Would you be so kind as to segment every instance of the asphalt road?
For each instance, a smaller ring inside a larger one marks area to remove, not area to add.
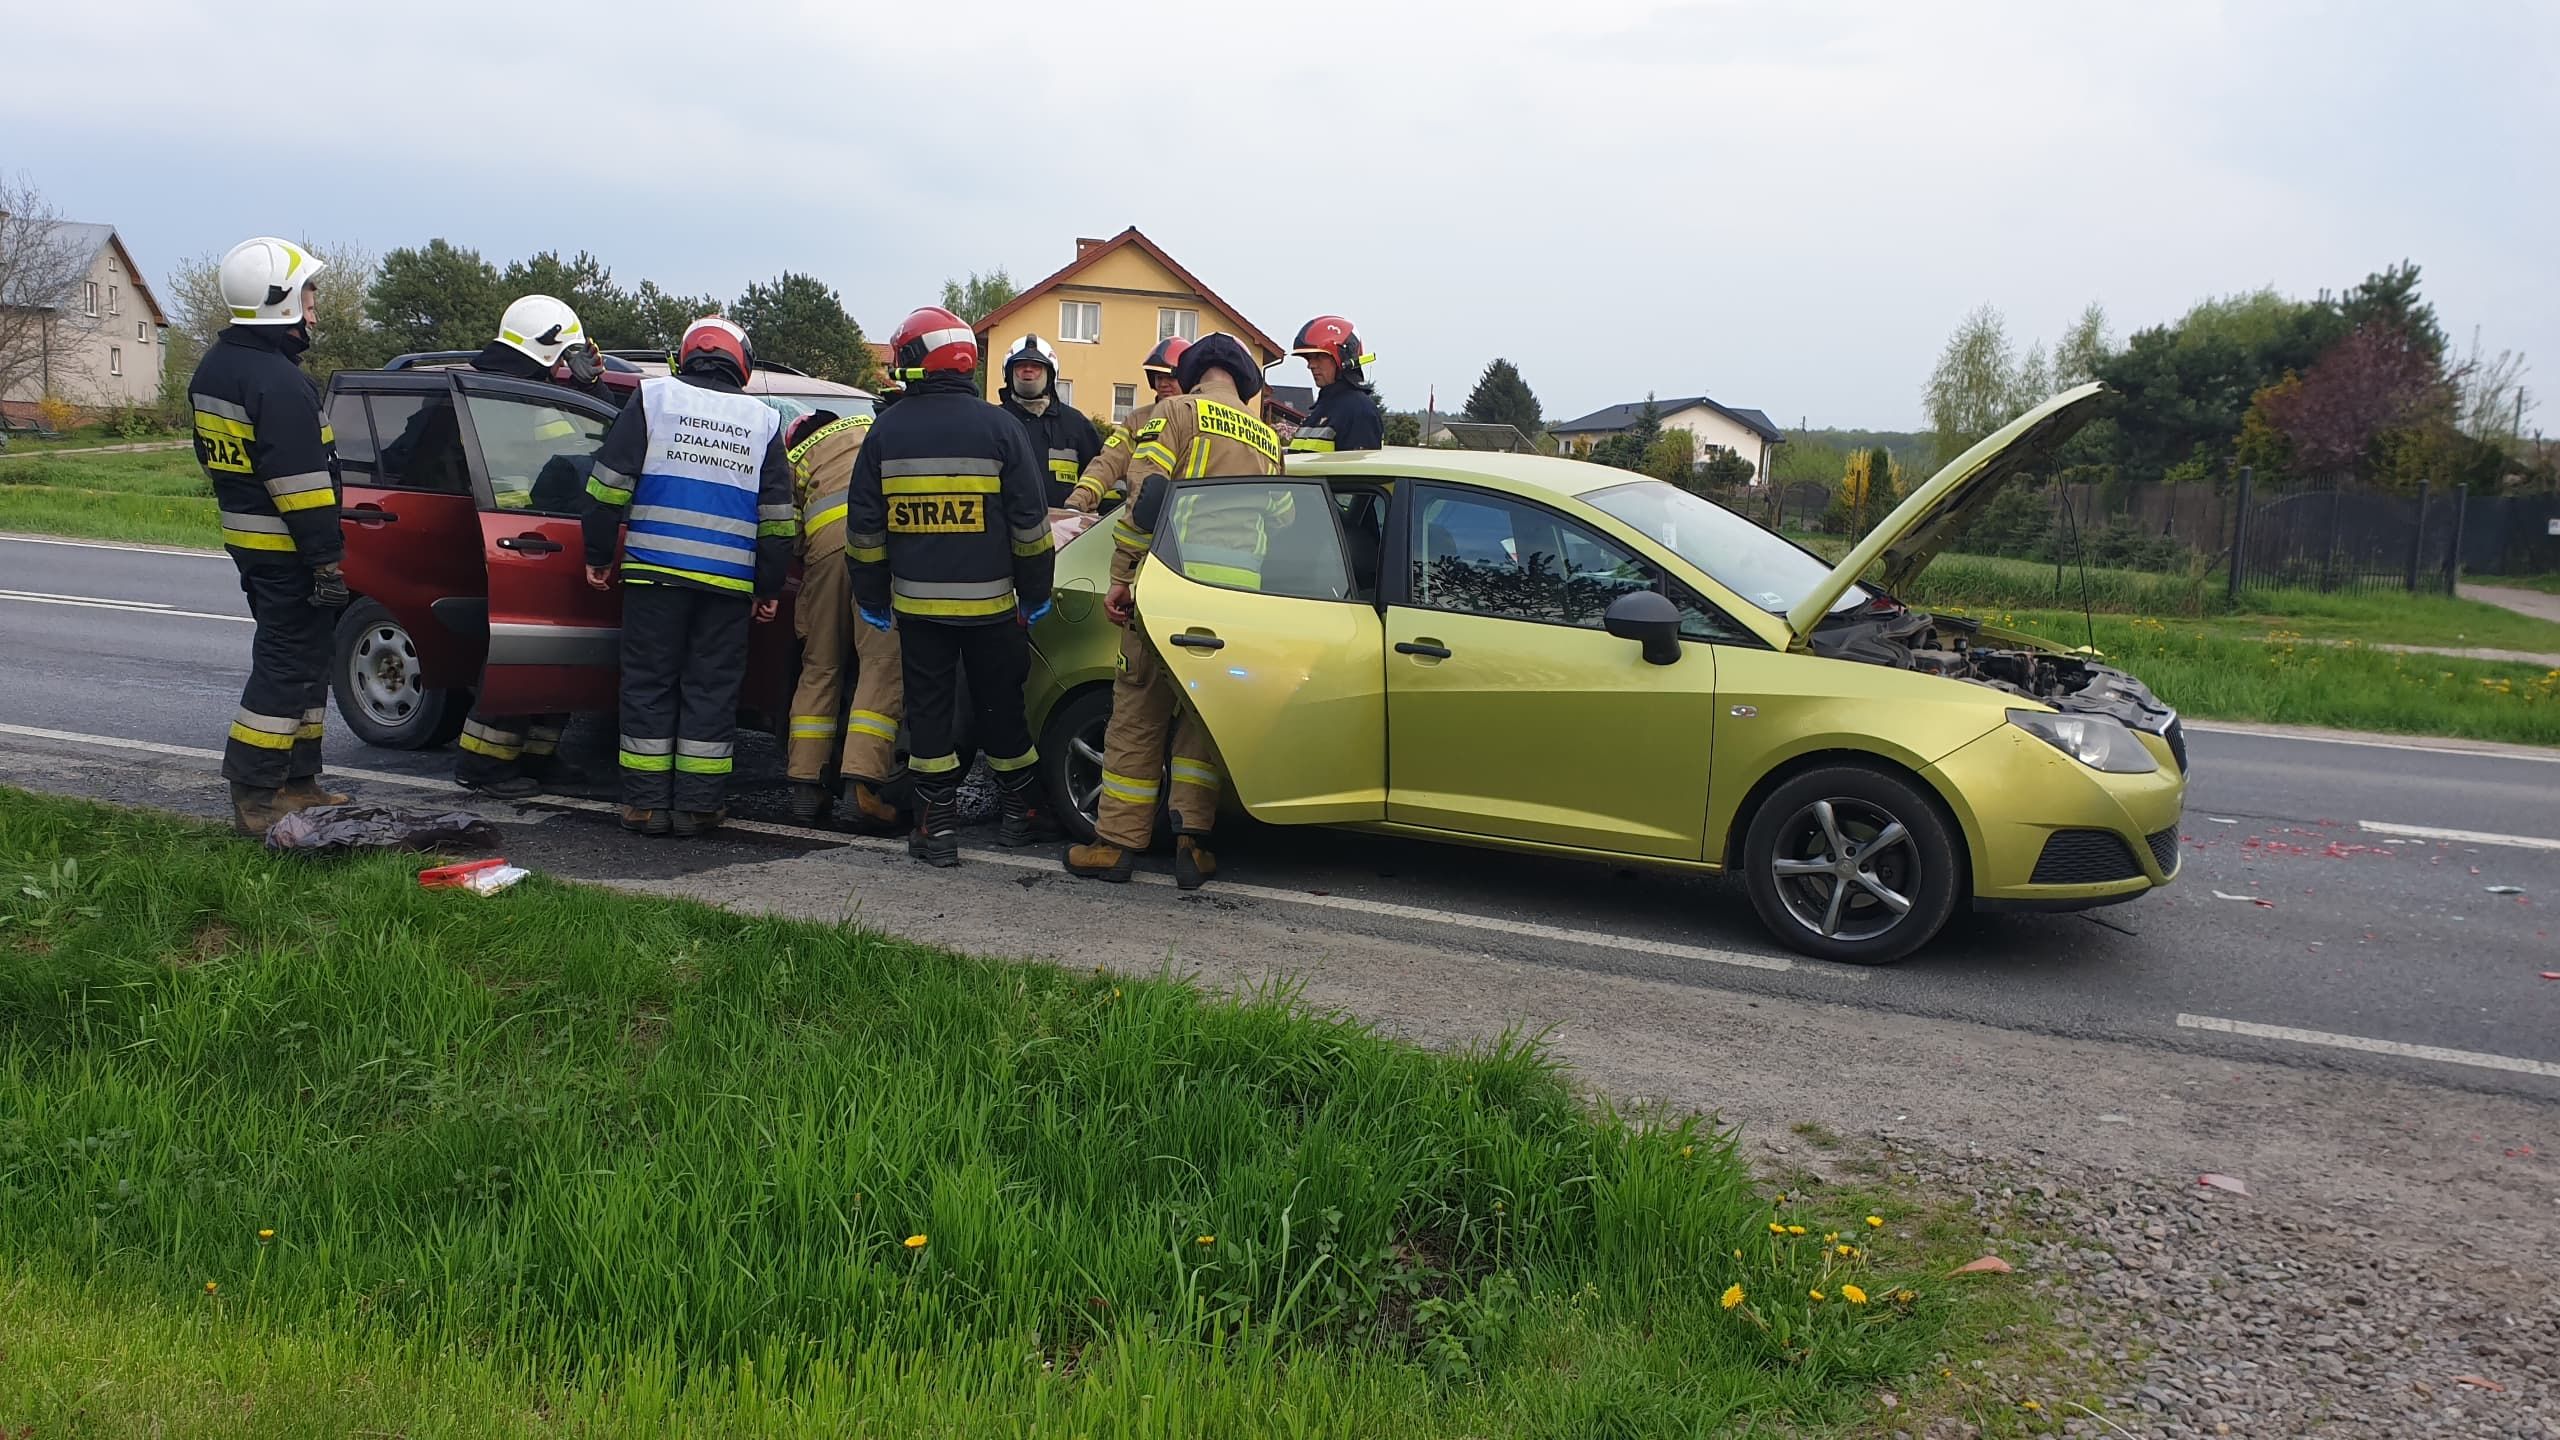
[[[2082,916],[1967,918],[1910,962],[1874,972],[1803,961],[1772,946],[1730,883],[1333,832],[1238,826],[1220,848],[1231,881],[1204,893],[1326,932],[1557,967],[1981,1022],[2005,1028],[2383,1072],[2449,1086],[2560,1098],[2560,983],[2538,978],[2560,964],[2560,765],[2551,757],[2414,743],[2352,743],[2204,728],[2194,731],[2185,868],[2176,886],[2138,902]],[[43,774],[40,755],[115,756],[108,739],[197,751],[217,748],[245,668],[249,628],[229,561],[209,555],[0,539],[0,743],[21,783]],[[1004,945],[1007,936],[952,919],[966,905],[1006,906],[1009,884],[1046,885],[1036,861],[1019,854],[966,883],[775,823],[694,847],[632,841],[604,822],[593,790],[587,808],[552,814],[538,827],[540,863],[557,873],[606,877],[720,873],[732,889],[754,890],[755,865],[771,865],[777,886],[844,885],[846,898],[958,942]],[[414,802],[450,769],[451,755],[375,751],[332,724],[331,765],[389,776],[374,793]],[[1168,887],[1074,887],[1073,923],[1145,928],[1179,902]],[[782,821],[778,752],[752,743],[742,761],[740,813]],[[588,721],[572,731],[571,750],[608,772],[610,736]],[[1217,910],[1192,909],[1186,933],[1214,944]],[[183,796],[115,795],[205,810],[214,790]],[[809,856],[851,854],[850,868],[810,875]]]

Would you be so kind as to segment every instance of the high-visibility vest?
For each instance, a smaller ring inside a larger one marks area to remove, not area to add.
[[[759,496],[764,458],[780,426],[778,413],[756,398],[694,386],[671,376],[643,380],[639,399],[646,423],[648,448],[633,490],[622,565],[632,580],[644,582],[653,573],[662,573],[745,594],[754,590],[760,517]]]

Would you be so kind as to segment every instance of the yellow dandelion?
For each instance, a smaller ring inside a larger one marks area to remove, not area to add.
[[[1217,1238],[1212,1234],[1203,1234],[1196,1237],[1196,1244],[1204,1247],[1213,1245]]]
[[[1769,1232],[1774,1235],[1785,1235],[1787,1227],[1777,1222],[1771,1222],[1768,1226]]]
[[[1740,1259],[1743,1255],[1743,1251],[1737,1247],[1732,1253],[1734,1258]]]
[[[919,1233],[908,1236],[903,1243],[905,1247],[911,1250],[920,1250],[929,1244],[928,1238],[925,1234]]]
[[[1788,1203],[1788,1196],[1783,1193],[1775,1195],[1773,1203],[1780,1205]]]
[[[1910,1304],[1917,1299],[1917,1291],[1906,1288],[1895,1291],[1893,1298],[1899,1303]]]
[[[2041,1403],[2033,1399],[2028,1399],[2021,1402],[2022,1408],[2032,1411],[2040,1411],[2042,1408]]]
[[[1825,1243],[1835,1243],[1839,1240],[1838,1232],[1830,1232],[1824,1236]]]
[[[1835,1247],[1837,1255],[1844,1257],[1856,1257],[1859,1253],[1855,1247],[1842,1243]]]
[[[1869,1298],[1863,1289],[1853,1284],[1844,1284],[1839,1288],[1843,1298],[1853,1305],[1865,1305]]]
[[[1681,1158],[1689,1158],[1693,1156],[1695,1149],[1694,1145],[1685,1145],[1678,1151]]]
[[[276,1232],[271,1228],[262,1228],[257,1233],[257,1237],[261,1243],[271,1242],[275,1237]]]
[[[218,1283],[214,1281],[208,1280],[204,1285],[204,1293],[211,1295],[218,1293]]]
[[[1742,1304],[1746,1297],[1743,1287],[1737,1283],[1729,1286],[1722,1296],[1720,1302],[1722,1308],[1729,1311]]]
[[[1789,1225],[1784,1228],[1790,1236],[1801,1237],[1808,1233],[1806,1227],[1799,1225]]]
[[[1881,1228],[1884,1223],[1882,1217],[1875,1215],[1869,1215],[1865,1217],[1865,1224],[1870,1228]]]
[[[1813,1289],[1808,1292],[1811,1301],[1818,1303],[1823,1302],[1826,1298],[1823,1292],[1819,1289]]]

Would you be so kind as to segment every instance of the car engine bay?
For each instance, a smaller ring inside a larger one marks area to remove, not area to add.
[[[2183,743],[2174,734],[2178,715],[2131,674],[2086,655],[1986,641],[1980,621],[1918,611],[1881,596],[1861,609],[1829,618],[1809,637],[1811,650],[1826,657],[1890,666],[1984,685],[2069,712],[2103,714],[2139,732],[2170,735],[2183,763]]]

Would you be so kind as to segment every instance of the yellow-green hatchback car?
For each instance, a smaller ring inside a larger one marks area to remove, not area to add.
[[[2187,759],[2176,713],[2124,671],[2028,637],[1913,609],[1892,598],[2006,482],[2042,465],[2105,401],[2094,384],[2057,396],[1974,447],[1921,486],[1836,567],[1742,517],[1667,483],[1588,463],[1542,457],[1396,449],[1293,460],[1284,476],[1180,480],[1174,494],[1206,486],[1254,488],[1290,520],[1272,529],[1257,590],[1219,582],[1232,569],[1189,570],[1171,525],[1135,584],[1141,622],[1218,744],[1234,804],[1264,823],[1332,825],[1568,857],[1738,873],[1760,918],[1782,944],[1814,956],[1870,965],[1901,959],[1933,937],[1959,907],[2067,910],[2130,900],[2174,878]],[[1060,552],[1060,611],[1036,629],[1032,711],[1061,818],[1089,833],[1117,635],[1099,609],[1111,545],[1106,522]]]

